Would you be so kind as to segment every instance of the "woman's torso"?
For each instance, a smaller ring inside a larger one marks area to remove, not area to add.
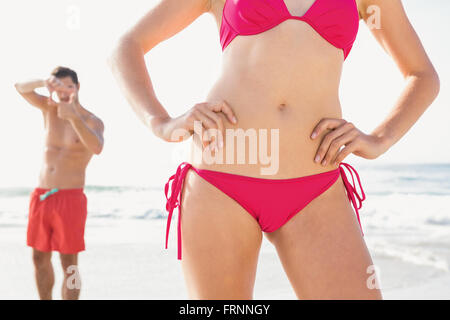
[[[268,30],[259,34],[238,36],[224,49],[222,71],[217,81],[210,90],[206,100],[212,102],[220,100],[226,101],[234,111],[238,120],[235,126],[224,120],[226,128],[249,130],[258,137],[257,154],[261,150],[259,130],[266,129],[269,140],[273,129],[278,129],[279,135],[278,157],[272,155],[272,165],[261,162],[262,158],[257,156],[256,164],[249,163],[249,154],[256,151],[249,148],[248,139],[245,148],[246,159],[244,164],[238,164],[236,158],[239,151],[235,149],[233,163],[226,163],[226,156],[220,157],[224,163],[201,161],[192,154],[191,161],[196,167],[270,179],[298,177],[328,171],[338,167],[333,165],[322,166],[313,161],[323,135],[314,140],[309,139],[313,129],[322,118],[342,118],[339,96],[339,86],[344,58],[343,50],[332,45],[306,22],[292,19],[288,19]],[[293,16],[303,16],[316,0],[283,0]],[[225,0],[213,1],[212,12],[220,28],[222,20],[222,11]],[[262,167],[271,167],[271,175],[261,175]],[[198,140],[194,139],[192,147],[198,146]],[[230,141],[225,139],[224,151]],[[268,150],[272,147],[270,140]],[[274,164],[278,158],[278,165]]]

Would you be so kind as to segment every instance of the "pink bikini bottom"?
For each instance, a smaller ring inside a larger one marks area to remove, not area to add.
[[[185,177],[189,169],[193,169],[197,174],[233,199],[243,207],[248,213],[254,217],[264,232],[273,232],[282,226],[313,200],[324,192],[334,184],[340,176],[342,177],[348,198],[355,210],[360,227],[361,225],[358,209],[360,209],[365,198],[365,194],[362,187],[358,173],[351,165],[341,162],[338,168],[330,171],[312,175],[289,179],[264,179],[196,168],[184,161],[179,165],[175,174],[170,177],[165,187],[165,192],[167,200],[166,209],[169,213],[167,221],[166,238],[166,249],[167,249],[170,226],[174,209],[178,206],[178,259],[181,259],[181,192]],[[357,193],[353,172],[356,176],[361,190],[361,195]],[[347,179],[344,168],[350,171],[352,179],[352,185]],[[170,197],[168,195],[170,188]]]

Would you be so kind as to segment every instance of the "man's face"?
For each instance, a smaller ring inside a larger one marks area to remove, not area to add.
[[[73,92],[77,92],[79,89],[79,85],[78,85],[73,82],[71,77],[65,77],[63,78],[58,78],[58,80],[62,82],[62,88],[58,88],[56,91],[58,98],[61,102],[68,102],[70,99],[70,97]]]

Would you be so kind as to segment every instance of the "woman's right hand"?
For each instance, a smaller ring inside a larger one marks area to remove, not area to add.
[[[224,101],[212,102],[198,103],[187,112],[179,117],[175,118],[170,118],[166,121],[162,121],[160,131],[164,140],[172,142],[178,142],[186,140],[195,133],[200,134],[199,129],[201,129],[201,140],[204,148],[208,147],[212,149],[222,148],[224,144],[225,128],[223,121],[223,116],[232,124],[236,124],[237,120],[233,111],[229,105]]]

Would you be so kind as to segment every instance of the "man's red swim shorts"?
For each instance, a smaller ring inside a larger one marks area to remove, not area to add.
[[[74,254],[79,252],[85,250],[84,235],[85,226],[87,215],[87,199],[84,193],[83,189],[48,189],[36,188],[31,194],[30,198],[27,237],[27,245],[43,252],[57,251],[64,254]]]

